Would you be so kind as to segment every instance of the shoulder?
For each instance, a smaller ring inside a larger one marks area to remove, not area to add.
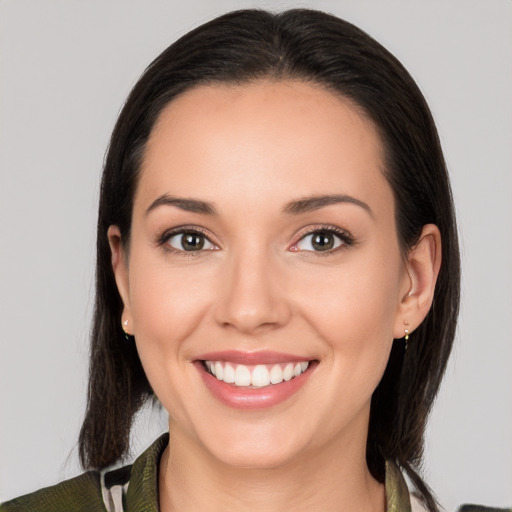
[[[62,482],[53,486],[41,489],[33,493],[22,496],[0,505],[0,512],[16,512],[20,511],[29,512],[53,512],[67,510],[78,512],[83,511],[94,512],[99,511],[104,512],[105,508],[103,503],[100,480],[100,474],[93,471],[89,471],[77,477]]]
[[[80,512],[109,512],[126,510],[141,510],[158,512],[158,466],[161,455],[168,443],[168,434],[164,434],[150,446],[134,461],[133,465],[125,466],[117,469],[107,468],[101,471],[89,471],[79,476],[15,499],[0,505],[0,512],[61,512],[65,511]]]

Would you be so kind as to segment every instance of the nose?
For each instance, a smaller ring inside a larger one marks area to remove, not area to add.
[[[216,322],[223,327],[231,327],[244,334],[259,334],[285,325],[289,319],[291,313],[290,308],[283,285],[283,273],[279,271],[278,265],[268,255],[255,253],[248,255],[240,255],[232,258],[223,270],[221,278],[221,293],[215,309]]]

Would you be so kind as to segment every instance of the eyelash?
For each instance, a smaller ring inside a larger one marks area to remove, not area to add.
[[[157,244],[162,247],[165,251],[187,257],[195,257],[206,251],[213,251],[218,249],[217,245],[211,241],[210,237],[202,230],[196,227],[181,226],[164,232],[163,234],[158,237]],[[202,249],[195,251],[190,251],[178,249],[171,246],[168,242],[175,236],[187,234],[194,235],[202,237],[210,243],[215,248],[209,249]]]
[[[299,243],[308,237],[316,234],[333,235],[339,239],[341,243],[336,247],[323,251],[302,250],[302,252],[313,253],[317,256],[328,256],[339,251],[356,244],[355,238],[347,231],[341,228],[334,226],[319,225],[317,226],[309,226],[305,232],[301,233],[297,241],[292,245],[291,250],[301,252],[301,249],[294,249]]]
[[[356,241],[352,235],[346,230],[333,226],[318,225],[310,227],[305,232],[301,233],[298,239],[290,248],[293,252],[300,252],[313,253],[318,256],[327,256],[345,248],[355,245]],[[192,257],[200,255],[202,253],[217,250],[218,247],[203,230],[196,227],[181,226],[165,232],[157,238],[157,244],[162,247],[165,251],[177,254],[186,257]],[[316,234],[333,235],[342,242],[336,247],[322,251],[304,250],[296,249],[297,245],[308,237]],[[200,249],[196,251],[189,251],[175,248],[169,245],[169,241],[175,236],[188,234],[204,237],[213,247],[208,249]]]

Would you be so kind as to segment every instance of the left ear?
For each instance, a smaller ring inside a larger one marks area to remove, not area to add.
[[[394,338],[403,338],[406,328],[411,333],[421,324],[430,309],[433,300],[435,287],[441,264],[441,236],[438,227],[433,224],[428,224],[423,227],[421,235],[417,243],[407,254],[406,267],[408,277],[405,282],[395,321],[394,332]]]

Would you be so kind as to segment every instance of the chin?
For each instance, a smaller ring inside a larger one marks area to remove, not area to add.
[[[239,469],[249,469],[258,470],[273,469],[285,466],[294,459],[294,454],[289,452],[284,452],[280,450],[263,449],[255,445],[251,450],[243,449],[245,450],[230,449],[228,452],[224,451],[222,453],[214,454],[224,464]]]
[[[267,425],[262,425],[255,428],[246,428],[239,431],[237,435],[230,431],[225,430],[222,434],[210,432],[208,439],[204,439],[203,446],[214,458],[227,465],[238,468],[257,469],[269,469],[284,466],[298,456],[305,448],[305,444],[294,436],[290,437],[290,430],[281,426],[272,429]]]

